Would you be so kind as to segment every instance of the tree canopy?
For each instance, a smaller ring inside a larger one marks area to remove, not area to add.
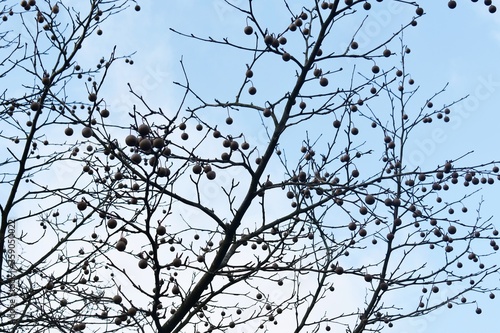
[[[458,95],[435,73],[416,70],[412,42],[428,12],[414,1],[313,1],[301,2],[215,1],[211,5],[218,20],[236,22],[238,30],[222,30],[210,24],[192,24],[192,30],[172,26],[167,35],[187,56],[175,60],[179,75],[169,86],[170,75],[154,62],[141,67],[141,76],[123,82],[145,53],[162,49],[162,41],[146,34],[154,25],[140,8],[155,5],[124,0],[93,0],[83,3],[30,0],[15,4],[4,0],[0,34],[1,94],[0,241],[4,250],[0,267],[0,330],[7,332],[122,332],[219,332],[223,331],[366,332],[400,329],[413,320],[414,332],[428,327],[414,321],[445,309],[465,308],[471,316],[482,313],[498,289],[498,233],[493,216],[482,207],[496,199],[490,195],[500,180],[498,156],[479,156],[467,147],[463,108],[467,101],[479,101],[494,94],[496,81],[489,76],[480,78],[480,83],[470,96]],[[132,25],[145,24],[144,49],[123,51],[122,39]],[[463,6],[489,16],[497,11],[491,0],[476,4],[439,1],[451,16]],[[454,147],[445,139],[449,127],[463,130],[463,142]],[[147,92],[165,88],[163,106]],[[434,149],[450,144],[447,156],[435,156]]]

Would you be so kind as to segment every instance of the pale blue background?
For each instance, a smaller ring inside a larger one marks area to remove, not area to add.
[[[172,81],[183,81],[179,61],[182,56],[194,88],[205,96],[227,96],[227,89],[242,82],[245,65],[250,59],[250,55],[216,45],[206,44],[178,36],[169,31],[170,27],[205,37],[209,35],[215,38],[228,37],[232,40],[251,40],[241,32],[246,23],[242,15],[219,0],[196,1],[177,0],[173,1],[139,2],[143,9],[138,14],[130,10],[113,20],[114,29],[106,28],[100,40],[86,49],[91,64],[99,59],[112,44],[118,44],[118,54],[137,51],[132,67],[121,62],[113,71],[105,91],[108,103],[121,112],[126,112],[134,102],[127,93],[126,83],[130,82],[152,106],[176,110],[183,90],[171,85]],[[430,132],[417,131],[409,148],[413,153],[413,162],[431,167],[469,150],[475,150],[475,154],[467,159],[468,163],[486,162],[500,157],[498,146],[498,107],[500,100],[500,13],[492,15],[481,2],[475,4],[462,0],[454,11],[449,10],[444,0],[422,3],[428,14],[419,20],[418,27],[405,31],[405,41],[412,49],[408,65],[423,90],[430,93],[451,82],[445,97],[452,101],[470,93],[472,101],[459,107],[464,111],[453,114],[453,121],[449,126],[437,125],[445,134],[442,141],[435,145],[425,145]],[[392,331],[402,333],[481,332],[495,332],[497,328],[498,300],[492,301],[485,295],[477,298],[484,313],[476,315],[472,306],[440,310],[425,317],[397,322]],[[373,39],[379,38],[382,34],[393,31],[406,22],[412,11],[405,10],[388,16],[387,1],[380,4],[373,1],[373,31]],[[264,13],[259,12],[263,20],[278,21],[284,2],[266,0]],[[483,215],[496,214],[498,188],[482,191],[486,199]],[[351,31],[338,31],[339,40],[350,38]],[[258,92],[274,89],[261,84]],[[232,3],[244,5],[245,1],[239,0]],[[254,1],[257,8],[263,1]]]

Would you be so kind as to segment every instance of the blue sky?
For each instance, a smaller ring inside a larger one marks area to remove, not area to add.
[[[127,82],[154,108],[159,107],[173,113],[178,107],[183,91],[171,82],[184,80],[179,61],[183,59],[193,88],[209,101],[213,98],[230,99],[234,94],[234,88],[242,83],[245,64],[251,61],[251,54],[183,37],[171,32],[170,28],[202,37],[227,38],[248,45],[253,45],[253,38],[243,34],[243,28],[246,24],[244,17],[221,0],[196,1],[192,0],[140,2],[142,9],[139,13],[129,10],[112,19],[103,29],[104,35],[85,46],[85,54],[78,60],[83,64],[93,65],[102,57],[107,55],[111,45],[117,44],[117,54],[130,54],[136,52],[132,66],[122,61],[116,64],[109,77],[103,93],[113,113],[126,123],[130,121],[126,115],[135,101],[127,91]],[[448,10],[445,1],[436,0],[423,5],[426,15],[420,19],[417,27],[406,30],[403,41],[413,50],[407,58],[407,65],[416,83],[421,85],[421,97],[430,96],[449,82],[449,86],[440,103],[456,100],[469,94],[469,100],[458,104],[452,111],[452,121],[448,124],[441,123],[415,132],[409,145],[408,163],[416,167],[433,167],[468,151],[475,150],[474,154],[463,159],[465,164],[487,162],[500,157],[496,140],[498,124],[496,115],[500,99],[500,69],[498,57],[500,53],[500,14],[490,15],[483,3],[460,2],[456,9]],[[464,308],[443,309],[423,317],[396,323],[394,330],[400,333],[425,333],[488,331],[497,326],[495,321],[497,300],[492,301],[486,295],[477,297],[483,313],[477,316],[472,305]],[[358,39],[368,48],[382,38],[388,36],[413,15],[413,11],[398,3],[386,0],[381,3],[374,2],[366,26],[358,33]],[[290,88],[293,77],[289,65],[279,61],[257,66],[254,83],[258,89],[258,96],[276,96]],[[253,1],[260,18],[271,30],[289,21],[281,0]],[[254,142],[265,143],[266,137],[258,119],[245,115],[238,115],[249,121],[242,125]],[[496,206],[496,192],[490,188],[481,193],[487,200],[481,215],[488,216],[494,214]],[[324,47],[338,48],[350,39],[352,30],[333,31],[335,43]],[[350,60],[342,60],[332,66],[349,68],[354,62]],[[354,284],[346,287],[345,297],[360,291]],[[213,114],[211,119],[222,123],[227,114]],[[331,84],[346,85],[344,76]],[[233,4],[245,6],[246,0],[233,0]],[[389,47],[395,51],[400,45],[395,40]],[[359,61],[360,69],[372,63]],[[296,133],[299,140],[303,134],[300,128]],[[297,1],[290,1],[293,8],[298,8]],[[196,106],[191,98],[186,106]],[[287,144],[296,143],[291,136]],[[292,151],[285,143],[281,148]],[[348,298],[344,303],[353,303]]]
[[[442,124],[416,132],[410,145],[410,165],[431,167],[471,150],[476,152],[465,159],[466,163],[486,162],[498,158],[497,129],[497,110],[500,103],[500,69],[498,57],[500,53],[500,16],[490,14],[482,3],[460,2],[456,9],[449,11],[445,1],[430,1],[423,6],[427,14],[420,19],[417,27],[406,30],[404,39],[413,52],[407,59],[407,65],[425,97],[442,88],[446,83],[450,83],[442,101],[456,100],[468,94],[471,99],[457,105],[449,124]],[[90,49],[97,55],[112,41],[118,45],[118,53],[136,52],[133,66],[122,64],[108,83],[109,92],[115,96],[111,103],[125,110],[130,103],[124,83],[129,82],[138,89],[151,105],[173,110],[177,108],[182,91],[171,82],[183,80],[179,62],[182,57],[193,87],[204,96],[230,96],[230,88],[241,83],[244,67],[251,57],[247,54],[217,45],[196,41],[171,33],[170,28],[204,37],[211,36],[215,38],[227,37],[231,40],[252,43],[250,38],[242,33],[246,21],[237,11],[226,6],[222,0],[200,1],[175,0],[167,2],[141,2],[141,13],[126,13],[113,31],[104,31],[102,44]],[[490,331],[496,327],[496,301],[490,301],[486,295],[478,298],[483,314],[475,315],[473,305],[465,308],[442,309],[427,316],[397,323],[394,329],[401,333],[421,333]],[[387,7],[385,0],[383,4],[373,3],[370,29],[361,32],[360,36],[366,38],[368,44],[395,30],[413,14],[401,6]],[[285,19],[282,1],[266,1],[265,6],[259,1],[254,1],[255,7],[260,9],[261,18],[271,26]],[[482,192],[487,200],[484,206],[483,216],[495,214],[495,193],[489,189]],[[266,86],[265,81],[257,80],[259,92],[272,94],[279,86]],[[337,31],[339,44],[350,38],[351,31]],[[280,64],[275,67],[265,67],[261,70],[279,76]],[[243,5],[246,1],[239,0],[232,3]],[[428,141],[434,134],[440,140]],[[284,89],[289,89],[283,77]]]

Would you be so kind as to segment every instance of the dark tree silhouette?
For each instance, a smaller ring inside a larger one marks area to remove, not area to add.
[[[75,201],[79,201],[82,195],[94,191],[92,179],[85,179],[79,170],[85,154],[92,150],[86,139],[79,137],[71,140],[77,112],[88,126],[95,122],[91,113],[102,104],[96,97],[111,65],[118,59],[110,45],[106,58],[88,60],[88,46],[103,33],[109,19],[130,6],[127,1],[109,0],[95,0],[68,6],[63,2],[29,0],[18,3],[2,0],[0,46],[2,91],[1,95],[0,130],[2,159],[0,163],[1,218],[0,241],[4,252],[0,267],[1,284],[0,295],[0,332],[46,331],[49,327],[64,332],[78,327],[95,306],[95,302],[106,290],[106,286],[97,284],[96,276],[92,277],[95,284],[87,284],[89,264],[93,261],[92,269],[103,266],[84,254],[83,244],[88,243],[84,238],[94,222],[92,215],[75,214]],[[101,108],[101,117],[106,117],[106,110]],[[76,206],[82,210],[83,202]],[[54,288],[61,289],[57,294]]]
[[[124,122],[101,93],[108,71],[119,57],[113,52],[94,66],[82,67],[78,55],[92,35],[102,35],[103,22],[127,7],[127,1],[90,1],[85,10],[47,3],[3,9],[12,13],[3,24],[19,18],[29,37],[25,45],[6,28],[3,33],[4,79],[18,75],[22,91],[3,92],[1,117],[5,159],[2,163],[2,239],[3,251],[0,329],[7,331],[124,331],[154,332],[273,331],[316,332],[320,331],[377,332],[402,320],[425,315],[437,309],[462,305],[481,313],[475,295],[494,297],[498,233],[490,218],[481,216],[481,200],[476,194],[481,186],[494,186],[500,175],[496,160],[473,165],[462,163],[471,152],[434,161],[435,167],[413,166],[406,162],[413,132],[453,118],[453,107],[463,99],[445,100],[446,86],[430,96],[420,91],[415,81],[428,74],[411,72],[407,63],[412,52],[402,34],[408,29],[418,29],[417,22],[425,12],[416,2],[394,1],[415,11],[396,31],[386,31],[374,47],[361,44],[357,36],[380,1],[337,1],[283,2],[290,20],[267,22],[260,18],[261,3],[225,2],[242,20],[241,40],[172,30],[178,36],[214,46],[214,53],[231,49],[247,67],[240,72],[221,71],[217,82],[221,96],[208,96],[194,87],[188,65],[180,61],[185,77],[175,85],[184,92],[176,110],[155,109],[129,84],[130,92],[136,99]],[[61,164],[68,172],[57,178]],[[345,40],[335,40],[341,31]],[[31,27],[27,19],[39,21]],[[74,92],[83,88],[86,96]],[[497,9],[487,4],[491,14]]]

